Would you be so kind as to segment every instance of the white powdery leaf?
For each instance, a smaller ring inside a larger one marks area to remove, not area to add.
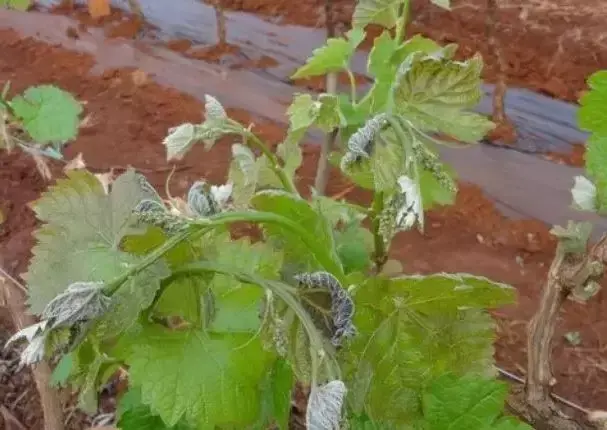
[[[77,282],[72,284],[62,293],[49,302],[42,313],[42,318],[49,321],[50,328],[64,327],[68,327],[80,322],[86,322],[100,317],[108,311],[111,305],[111,298],[107,296],[103,293],[104,284],[96,282]]]
[[[35,337],[34,337],[28,345],[22,352],[20,356],[20,366],[30,366],[38,363],[44,359],[45,351],[46,333],[42,333]]]
[[[163,145],[165,145],[167,152],[167,161],[176,160],[181,159],[190,148],[196,140],[196,128],[194,124],[189,123],[185,123],[169,129],[169,133],[163,141]]]
[[[588,179],[582,176],[576,176],[574,179],[574,185],[571,191],[573,200],[573,206],[577,209],[585,211],[597,211],[596,203],[597,191],[595,185]]]
[[[211,186],[210,192],[218,207],[220,209],[225,207],[231,196],[233,191],[233,183],[227,183],[227,184],[216,186],[215,185]]]
[[[306,426],[307,430],[339,430],[343,403],[347,390],[345,384],[339,380],[333,380],[322,386],[312,388],[307,406],[306,421]]]
[[[225,110],[219,101],[215,98],[209,95],[205,95],[205,104],[206,120],[222,120],[227,119],[227,114]]]
[[[417,220],[423,228],[423,204],[418,184],[407,176],[400,176],[398,182],[403,198],[403,204],[398,210],[396,218],[396,224],[398,228],[407,229],[411,228]]]
[[[21,339],[26,339],[29,343],[37,336],[46,330],[47,324],[48,326],[48,321],[44,320],[40,322],[26,327],[22,329],[16,333],[6,342],[5,347],[7,347],[14,342]]]
[[[6,342],[5,347],[6,348],[16,341],[21,339],[25,339],[29,342],[20,355],[20,366],[27,366],[35,364],[43,360],[45,352],[45,343],[47,334],[46,330],[48,325],[48,321],[44,320],[40,322],[26,327],[17,332]]]

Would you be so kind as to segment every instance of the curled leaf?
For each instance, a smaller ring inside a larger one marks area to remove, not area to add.
[[[193,184],[188,193],[187,200],[188,206],[192,213],[199,216],[206,217],[213,215],[221,211],[226,205],[232,194],[232,185],[228,184],[220,186],[211,186],[209,187],[205,181],[198,181]]]
[[[49,321],[50,328],[63,327],[68,327],[74,324],[93,320],[105,314],[111,306],[111,298],[107,296],[103,293],[104,284],[96,282],[77,282],[72,284],[62,293],[49,302],[42,313],[42,318]]]
[[[26,327],[22,329],[9,338],[5,345],[5,349],[18,340],[25,339],[29,344],[22,352],[20,358],[20,365],[23,366],[32,365],[39,362],[44,358],[45,348],[46,333],[48,322],[44,320],[40,322]]]
[[[341,168],[345,171],[350,165],[359,161],[362,159],[367,159],[371,157],[375,140],[386,123],[386,115],[382,113],[368,120],[363,127],[359,128],[349,139],[347,145],[347,151],[342,159]]]
[[[339,380],[333,380],[322,386],[312,388],[309,398],[306,414],[306,426],[307,430],[339,430],[343,404],[347,391],[345,384]]]
[[[337,347],[341,345],[343,339],[353,337],[356,333],[356,329],[353,323],[353,318],[355,309],[354,303],[347,290],[343,288],[338,280],[334,276],[327,272],[315,272],[313,273],[304,273],[294,276],[295,280],[307,288],[314,288],[325,289],[330,293],[331,299],[332,334],[331,341],[333,345]]]

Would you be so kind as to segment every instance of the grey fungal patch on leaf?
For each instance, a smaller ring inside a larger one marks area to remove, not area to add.
[[[306,430],[339,430],[343,404],[347,391],[345,384],[339,380],[333,380],[322,386],[312,387],[307,407],[306,418]]]
[[[338,280],[331,274],[327,272],[316,272],[312,273],[305,273],[297,275],[294,278],[299,284],[308,288],[318,288],[327,290],[330,294],[331,298],[332,335],[331,340],[332,344],[337,347],[341,346],[343,339],[353,337],[357,332],[353,322],[355,307],[353,300],[347,290],[343,288]]]

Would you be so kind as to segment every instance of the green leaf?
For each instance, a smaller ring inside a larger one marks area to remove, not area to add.
[[[51,377],[50,385],[53,387],[65,387],[71,374],[74,367],[74,362],[73,355],[70,353],[61,357],[60,361],[57,364],[53,370]]]
[[[370,24],[375,24],[380,25],[388,29],[394,27],[399,18],[399,10],[406,0],[358,0],[352,19],[353,26],[358,27],[364,27]]]
[[[418,53],[409,56],[400,68],[393,96],[395,110],[419,130],[427,133],[438,132],[444,133],[464,142],[475,143],[493,128],[493,123],[480,114],[464,111],[475,107],[479,102],[482,95],[480,74],[482,69],[482,59],[478,56],[464,62]]]
[[[290,121],[290,130],[297,131],[301,129],[306,129],[314,125],[327,133],[342,123],[339,108],[339,101],[336,95],[330,94],[319,94],[318,100],[314,100],[311,95],[298,93],[295,94],[293,102],[287,111]]]
[[[427,54],[434,54],[441,50],[441,46],[432,40],[419,35],[414,36],[399,46],[396,41],[392,39],[389,32],[385,31],[374,40],[374,45],[369,55],[368,64],[368,71],[375,77],[375,81],[367,96],[362,100],[361,105],[369,104],[368,114],[376,114],[380,112],[385,111],[386,105],[390,97],[397,69],[409,55],[419,52]]]
[[[606,106],[607,100],[607,70],[603,70],[594,73],[589,77],[587,82],[590,90],[583,95],[580,100],[580,107],[578,111],[578,123],[581,129],[607,137],[607,110]]]
[[[209,288],[209,280],[204,277],[196,276],[189,276],[187,277],[181,277],[170,284],[166,289],[157,303],[154,308],[154,314],[161,317],[179,317],[190,323],[197,323],[202,316],[203,304],[201,294]]]
[[[393,80],[395,68],[391,63],[392,58],[397,47],[397,43],[390,35],[389,31],[383,31],[381,35],[375,38],[373,46],[369,54],[367,67],[369,72],[377,79],[386,80]]]
[[[283,162],[283,169],[287,175],[293,181],[297,170],[301,165],[303,161],[303,156],[300,142],[304,136],[306,131],[305,129],[300,129],[298,130],[289,130],[284,141],[277,146],[276,153]],[[260,185],[264,185],[264,181],[262,180]],[[279,188],[283,188],[281,184]],[[276,175],[272,172],[275,177]]]
[[[316,207],[318,212],[322,213],[325,218],[330,222],[333,227],[340,223],[349,224],[355,221],[363,221],[367,216],[365,209],[361,207],[351,204],[346,201],[341,201],[321,195],[313,195],[312,204]]]
[[[291,392],[295,382],[293,372],[290,364],[285,360],[279,359],[275,361],[270,373],[268,373],[261,386],[262,396],[262,416],[257,428],[263,429],[275,427],[268,427],[273,424],[277,425],[277,430],[287,430],[291,411]]]
[[[35,233],[37,242],[32,251],[33,255],[25,278],[28,284],[29,302],[32,312],[40,314],[47,303],[74,282],[111,282],[139,262],[141,258],[123,252],[120,248],[121,240],[130,230],[131,212],[141,200],[159,198],[143,177],[129,170],[114,181],[108,195],[94,175],[84,170],[74,170],[67,173],[67,178],[58,180],[56,185],[50,188],[32,206],[38,218],[43,224]],[[128,280],[114,296],[116,304],[108,314],[98,322],[98,336],[109,336],[125,330],[136,320],[139,311],[149,305],[159,287],[159,279],[167,275],[165,266],[160,262]]]
[[[71,94],[51,85],[42,85],[28,88],[23,94],[12,99],[10,104],[16,115],[23,123],[24,128],[34,141],[39,143],[64,142],[74,139],[77,135],[80,121],[79,117],[82,112],[82,107]]]
[[[445,374],[431,382],[424,391],[422,403],[427,430],[470,430],[509,429],[516,430],[532,429],[532,427],[510,418],[501,418],[508,390],[508,384],[472,375],[465,375],[460,377],[450,374]]]
[[[173,331],[157,326],[145,326],[123,340],[126,350],[121,353],[130,367],[129,382],[141,389],[142,402],[150,407],[151,412],[160,416],[167,426],[174,426],[182,420],[198,424],[200,428],[230,427],[243,428],[257,420],[261,411],[262,397],[259,388],[272,366],[272,355],[264,350],[258,338],[251,338],[250,334],[218,334],[195,330]]]
[[[258,210],[275,213],[283,216],[300,225],[304,226],[309,234],[310,246],[314,249],[309,249],[307,245],[302,242],[302,238],[290,231],[274,225],[265,225],[265,230],[281,249],[285,250],[285,260],[302,266],[299,270],[306,271],[323,269],[340,279],[343,277],[343,270],[336,252],[330,223],[307,202],[298,196],[289,193],[277,191],[260,191],[252,200],[253,207]]]
[[[335,239],[338,253],[346,274],[353,272],[363,272],[370,266],[373,247],[373,234],[367,229],[362,227],[356,223],[352,223],[343,231],[336,232]]]
[[[182,420],[174,426],[167,427],[158,415],[154,415],[146,405],[141,403],[141,394],[139,389],[135,388],[130,388],[122,397],[119,402],[117,414],[118,420],[117,424],[119,429],[124,430],[195,430]]]
[[[32,0],[4,0],[0,1],[0,6],[10,9],[12,9],[25,12],[26,11],[32,6],[33,2]]]
[[[599,71],[590,76],[588,83],[590,90],[580,100],[581,107],[578,111],[578,123],[581,129],[593,133],[588,140],[585,156],[586,166],[586,171],[595,184],[597,189],[597,203],[599,211],[603,211],[607,209],[607,170],[605,166],[607,162],[607,109],[605,108],[607,101],[607,71]]]
[[[254,332],[258,330],[260,322],[261,302],[265,292],[257,286],[240,283],[230,276],[216,274],[210,287],[214,297],[214,305],[216,309],[210,330],[217,332],[235,333],[240,332]],[[278,279],[280,270],[282,266],[282,254],[264,243],[260,242],[251,244],[249,239],[242,239],[238,241],[227,242],[220,248],[221,252],[215,261],[238,272],[255,273],[267,279]]]
[[[356,291],[354,297],[356,310],[354,322],[360,333],[352,342],[344,358],[344,371],[347,376],[351,403],[356,413],[365,412],[371,419],[402,428],[419,422],[423,418],[420,400],[424,385],[448,371],[460,376],[466,374],[493,375],[493,357],[494,325],[490,316],[477,308],[492,307],[512,302],[513,289],[486,279],[469,275],[436,274],[428,277],[418,276],[370,280]]]
[[[107,358],[100,354],[96,353],[93,361],[86,369],[82,386],[80,388],[78,396],[78,407],[88,414],[93,414],[97,412],[98,408],[98,399],[97,395],[98,389],[98,383],[97,383],[101,368],[107,360]]]
[[[291,77],[291,79],[298,79],[327,74],[330,72],[336,72],[348,68],[349,62],[356,49],[365,37],[364,30],[358,28],[354,28],[346,33],[346,38],[334,38],[328,39],[325,45],[314,50],[311,57],[308,58],[305,65],[301,66]]]
[[[396,49],[390,61],[397,67],[399,66],[411,55],[419,52],[427,54],[436,54],[441,51],[442,57],[451,58],[451,55],[443,55],[449,53],[451,48],[447,49],[448,47],[452,47],[455,45],[448,45],[444,48],[435,41],[418,34],[417,34],[404,42]]]

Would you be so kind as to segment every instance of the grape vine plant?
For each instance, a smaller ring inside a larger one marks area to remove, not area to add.
[[[480,101],[481,57],[454,61],[455,46],[441,46],[419,35],[404,41],[407,2],[403,0],[362,0],[355,9],[352,29],[343,37],[328,39],[296,73],[297,78],[350,69],[349,61],[364,38],[366,24],[381,24],[386,30],[375,39],[367,64],[376,81],[366,95],[358,100],[353,82],[351,94],[296,94],[288,110],[289,130],[274,152],[254,132],[252,126],[235,122],[216,98],[206,95],[205,120],[199,124],[184,123],[170,130],[164,142],[168,161],[180,159],[193,145],[204,144],[208,150],[223,136],[236,137],[225,185],[196,180],[184,197],[162,197],[141,174],[129,169],[107,186],[85,169],[70,171],[31,205],[41,223],[27,274],[30,306],[41,321],[15,334],[8,342],[26,341],[21,362],[29,366],[46,358],[54,365],[54,383],[78,388],[80,407],[91,414],[98,410],[98,390],[118,371],[128,372],[128,391],[120,398],[115,425],[122,429],[289,429],[292,392],[297,383],[310,388],[304,420],[307,429],[424,429],[509,430],[530,428],[502,411],[508,387],[497,380],[493,359],[494,323],[487,310],[514,301],[514,289],[485,278],[462,273],[404,275],[398,262],[387,259],[391,241],[400,231],[424,227],[424,211],[434,205],[451,203],[457,190],[452,171],[437,156],[438,136],[449,136],[461,142],[476,143],[493,125],[485,118],[468,110]],[[310,128],[328,131],[338,128],[342,145],[331,154],[331,162],[356,184],[374,193],[369,207],[317,195],[304,199],[295,185],[296,172],[303,160],[300,143]],[[235,237],[229,228],[237,222],[259,226],[257,237]]]
[[[40,85],[27,88],[24,92],[9,99],[10,82],[6,82],[0,95],[0,148],[10,152],[17,148],[31,155],[35,161],[38,169],[44,178],[50,179],[50,172],[46,164],[45,159],[63,160],[62,149],[65,144],[76,137],[80,126],[80,117],[83,110],[82,106],[70,93],[52,85]]]

